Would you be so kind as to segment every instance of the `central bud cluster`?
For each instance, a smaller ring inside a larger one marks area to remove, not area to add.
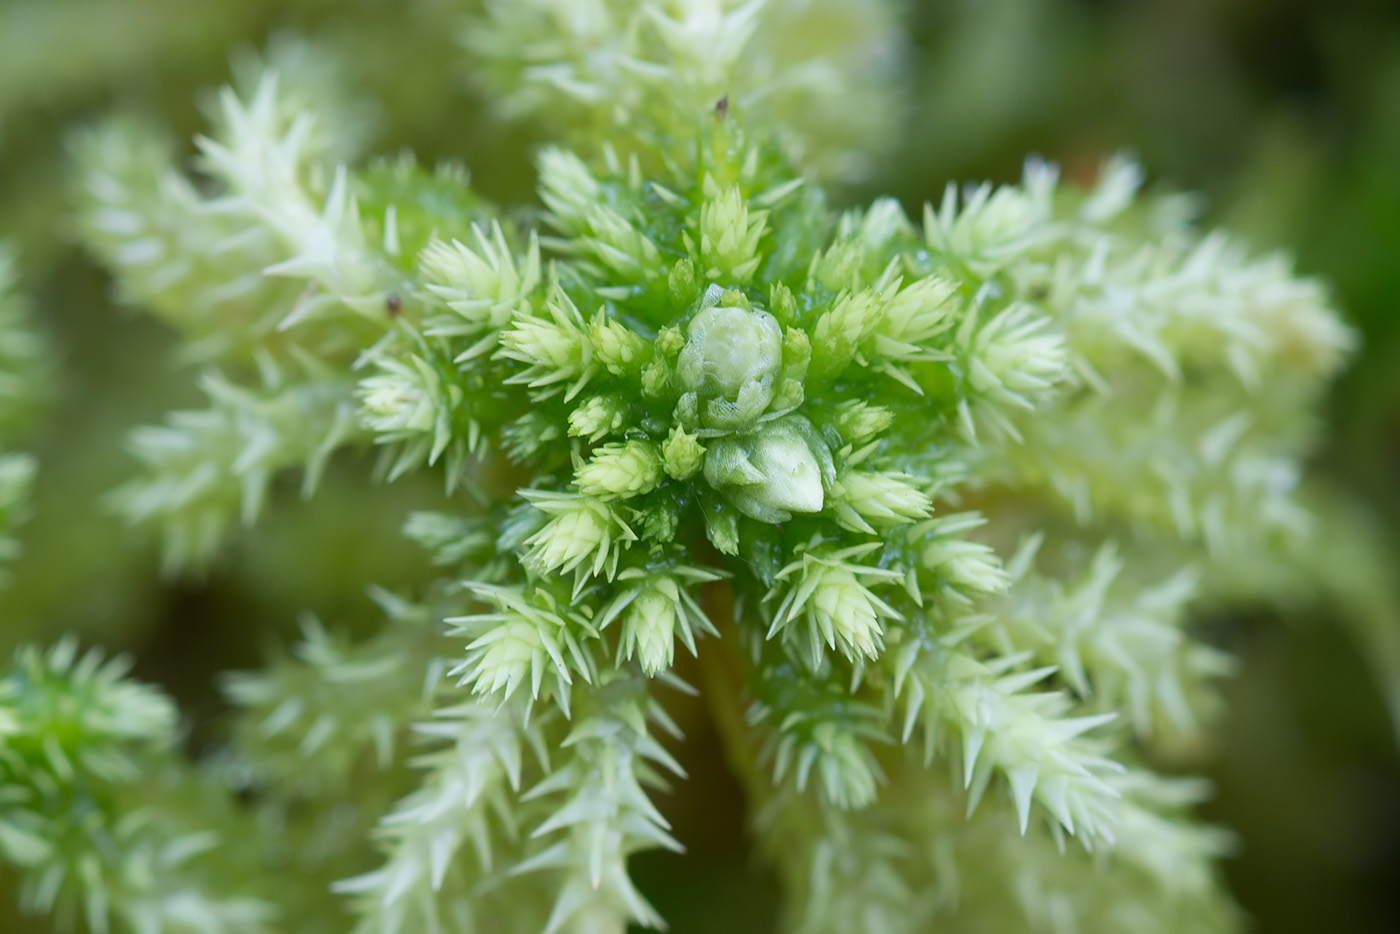
[[[751,433],[724,437],[709,448],[704,467],[705,477],[712,486],[725,493],[732,504],[745,514],[762,521],[775,522],[791,518],[791,513],[817,513],[823,509],[826,490],[834,480],[834,467],[830,451],[810,422],[802,416],[790,415],[764,424]]]
[[[676,360],[676,372],[684,392],[677,407],[678,418],[695,426],[700,435],[715,439],[708,447],[703,471],[707,481],[745,515],[764,521],[783,521],[795,513],[817,513],[823,509],[826,491],[835,478],[831,452],[807,418],[791,413],[802,401],[801,375],[809,355],[805,334],[791,329],[786,336],[776,316],[754,307],[738,292],[713,292],[688,326],[687,339]]]
[[[707,428],[735,430],[751,426],[769,407],[777,393],[777,379],[782,363],[783,333],[778,320],[765,311],[725,305],[706,308],[698,313],[689,325],[688,339],[677,360],[677,374],[691,399],[681,399],[685,409],[697,405],[701,423]]]

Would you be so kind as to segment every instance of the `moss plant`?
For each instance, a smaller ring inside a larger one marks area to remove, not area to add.
[[[1087,189],[1061,183],[1053,166],[1030,160],[1020,184],[956,186],[915,216],[890,198],[837,211],[823,187],[859,173],[896,104],[862,62],[879,60],[891,12],[882,2],[486,2],[468,36],[480,81],[509,113],[537,119],[563,142],[538,153],[538,205],[493,205],[473,191],[462,168],[361,158],[354,107],[323,74],[278,67],[223,95],[191,177],[158,133],[127,119],[94,127],[75,142],[82,235],[125,299],[175,328],[210,402],[132,435],[142,472],[113,497],[128,519],[160,530],[169,572],[197,571],[264,508],[274,479],[298,470],[306,496],[338,451],[376,449],[379,482],[421,471],[441,477],[452,507],[405,517],[404,531],[442,575],[421,595],[379,593],[382,630],[356,643],[311,620],[290,656],[224,683],[237,717],[225,745],[196,766],[177,755],[171,704],[70,643],[20,654],[0,690],[0,853],[24,875],[29,907],[129,932],[613,932],[665,923],[628,876],[628,857],[651,848],[680,849],[653,797],[682,775],[666,695],[699,688],[723,736],[796,931],[1230,931],[1241,921],[1218,877],[1231,838],[1191,816],[1208,789],[1176,772],[1183,753],[1206,743],[1233,660],[1193,629],[1195,615],[1227,598],[1267,596],[1269,575],[1292,566],[1315,521],[1299,486],[1318,399],[1353,343],[1319,285],[1191,220],[1188,200],[1140,193],[1141,170],[1115,158]],[[680,652],[697,656],[698,686],[675,673]]]
[[[15,259],[7,245],[0,243],[0,584],[8,577],[7,563],[15,557],[18,545],[13,536],[14,529],[25,517],[28,492],[33,482],[36,465],[31,455],[11,450],[34,417],[37,401],[43,396],[47,376],[43,343],[31,325],[28,305],[22,299],[18,288]]]

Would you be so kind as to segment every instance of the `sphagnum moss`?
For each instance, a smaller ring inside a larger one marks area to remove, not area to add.
[[[1352,342],[1318,285],[1188,222],[1177,198],[1139,196],[1140,170],[1115,159],[1088,190],[1060,185],[1053,167],[1032,160],[1020,185],[950,188],[916,220],[889,198],[843,213],[829,207],[819,178],[848,175],[892,109],[880,86],[846,87],[842,70],[877,53],[887,5],[809,0],[531,3],[487,3],[471,35],[482,81],[511,111],[540,117],[573,146],[539,153],[540,209],[494,207],[472,192],[462,171],[357,161],[344,104],[270,68],[252,90],[225,93],[192,182],[160,141],[130,121],[95,128],[77,143],[83,231],[125,297],[176,327],[212,401],[132,440],[149,473],[115,494],[128,518],[160,527],[174,572],[207,563],[236,521],[254,522],[276,474],[301,465],[308,496],[325,461],[346,446],[379,446],[383,476],[436,470],[459,508],[410,516],[405,527],[443,576],[415,602],[379,593],[387,623],[369,642],[346,644],[313,622],[293,658],[226,682],[241,717],[226,751],[194,770],[172,753],[174,715],[166,700],[70,645],[21,655],[0,689],[0,852],[26,874],[29,905],[136,932],[611,932],[664,922],[627,875],[630,855],[679,846],[651,795],[684,773],[662,741],[680,734],[657,698],[688,687],[672,672],[677,643],[693,655],[788,899],[787,924],[804,932],[960,930],[1229,931],[1239,922],[1215,870],[1229,837],[1191,819],[1201,783],[1153,771],[1208,732],[1230,659],[1191,631],[1199,571],[1286,565],[1311,519],[1296,490],[1315,403]],[[847,25],[810,56],[786,32],[803,19]],[[515,477],[512,497],[481,496],[480,466]],[[150,794],[151,769],[180,793]]]

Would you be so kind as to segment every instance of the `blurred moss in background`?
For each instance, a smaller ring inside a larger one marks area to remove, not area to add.
[[[1280,247],[1296,255],[1299,272],[1331,282],[1339,305],[1364,338],[1361,351],[1330,399],[1317,468],[1356,495],[1394,549],[1400,529],[1400,5],[1372,0],[1153,0],[1118,2],[1055,0],[953,0],[912,4],[910,24],[917,71],[911,87],[909,134],[879,185],[914,203],[935,196],[947,178],[1012,177],[1026,151],[1040,152],[1072,175],[1092,171],[1105,151],[1129,147],[1159,184],[1200,192],[1206,216],[1266,247]],[[1284,605],[1277,616],[1220,620],[1222,643],[1248,661],[1236,682],[1213,777],[1219,790],[1209,816],[1239,831],[1241,854],[1226,865],[1233,887],[1261,931],[1400,931],[1400,769],[1380,703],[1357,650],[1336,629],[1308,628],[1319,608]],[[1342,542],[1317,541],[1319,557],[1342,550]]]
[[[310,38],[375,107],[368,119],[379,152],[412,148],[423,162],[460,158],[482,193],[503,203],[531,198],[530,133],[495,120],[464,78],[458,22],[469,0],[0,0],[0,238],[18,246],[23,280],[59,363],[45,428],[27,442],[43,464],[12,587],[0,609],[0,651],[65,631],[138,654],[138,673],[166,685],[200,724],[217,720],[216,671],[259,664],[269,647],[288,638],[304,609],[352,629],[375,615],[357,582],[411,589],[425,572],[398,536],[398,516],[436,503],[437,489],[400,482],[368,502],[332,468],[324,493],[312,503],[269,511],[272,519],[241,538],[205,580],[162,581],[152,541],[132,537],[104,507],[104,494],[131,474],[125,432],[188,400],[159,325],[113,307],[105,278],[69,243],[64,148],[73,127],[117,107],[158,121],[188,139],[210,90],[261,51],[297,36]],[[1366,343],[1332,398],[1318,468],[1354,492],[1392,546],[1400,544],[1400,5],[1377,0],[908,0],[904,135],[850,200],[891,192],[913,207],[939,197],[948,179],[1014,179],[1027,152],[1040,153],[1081,178],[1118,148],[1134,151],[1158,185],[1199,191],[1208,219],[1296,255],[1300,271],[1327,279]],[[1242,851],[1228,866],[1236,892],[1261,931],[1400,931],[1400,770],[1392,728],[1363,660],[1337,628],[1309,627],[1318,609],[1283,601],[1277,615],[1218,620],[1220,642],[1245,658],[1216,763],[1218,794],[1207,816],[1240,832]],[[663,804],[691,849],[683,876],[667,854],[639,861],[638,877],[677,931],[766,931],[776,910],[761,870],[746,857],[740,798],[698,716],[682,761],[694,778]],[[0,892],[0,931],[44,930],[44,923],[10,917],[15,898]],[[1340,543],[1318,541],[1319,554],[1346,554]]]

